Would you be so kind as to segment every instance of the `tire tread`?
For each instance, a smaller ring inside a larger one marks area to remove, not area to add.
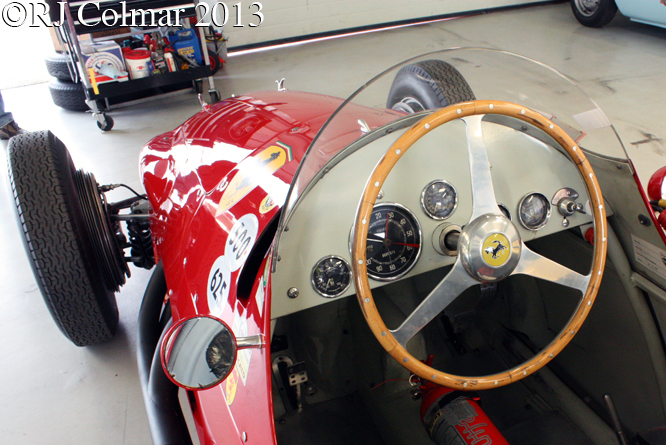
[[[37,281],[47,306],[54,320],[65,336],[78,346],[85,346],[105,341],[113,337],[119,319],[114,295],[96,283],[92,283],[90,270],[91,258],[86,258],[80,242],[83,235],[72,213],[78,204],[75,195],[65,190],[69,172],[62,171],[63,164],[73,166],[68,153],[60,141],[47,131],[22,134],[11,139],[8,148],[9,179],[19,224],[24,235],[25,246]]]

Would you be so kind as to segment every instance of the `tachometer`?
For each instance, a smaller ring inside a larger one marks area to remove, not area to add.
[[[411,270],[416,263],[420,254],[422,238],[421,229],[418,221],[411,211],[399,204],[384,203],[376,205],[373,209],[368,231],[366,256],[368,276],[379,281],[389,281],[397,279]]]
[[[443,180],[436,180],[429,183],[423,190],[421,194],[421,205],[426,214],[432,218],[438,220],[443,220],[448,218],[455,210],[457,206],[458,200],[456,189],[449,183]]]
[[[347,289],[351,282],[351,269],[348,263],[342,257],[332,255],[323,258],[317,262],[311,273],[311,282],[314,289],[321,295],[327,298],[332,298],[343,294]]]
[[[537,193],[530,193],[522,199],[519,205],[519,220],[524,227],[530,230],[537,230],[545,226],[550,216],[551,210],[550,204],[548,200],[543,194]]]

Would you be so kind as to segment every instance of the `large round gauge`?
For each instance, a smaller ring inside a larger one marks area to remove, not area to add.
[[[550,216],[551,209],[549,201],[543,194],[537,193],[530,193],[521,200],[518,211],[521,224],[526,228],[530,230],[537,230],[545,226]]]
[[[311,273],[311,282],[314,289],[322,296],[329,298],[340,296],[347,290],[351,282],[351,269],[348,263],[341,257],[332,255],[323,258],[317,262]]]
[[[452,185],[445,181],[441,180],[435,180],[427,185],[423,190],[421,194],[421,205],[426,214],[432,218],[438,220],[442,220],[446,219],[455,211],[458,202],[458,198],[456,190]]]
[[[411,270],[416,263],[420,254],[422,238],[420,225],[415,216],[406,208],[397,204],[384,203],[374,206],[368,231],[366,256],[368,276],[379,281],[389,281],[397,279]]]

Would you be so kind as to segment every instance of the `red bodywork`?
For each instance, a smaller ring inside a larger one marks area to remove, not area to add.
[[[152,139],[143,150],[141,157],[141,171],[145,188],[154,212],[151,223],[156,260],[161,260],[164,268],[174,324],[186,317],[211,313],[228,323],[237,336],[263,334],[267,340],[270,335],[270,250],[279,212],[297,168],[314,136],[343,100],[331,97],[297,92],[263,92],[225,100],[197,114],[175,130]],[[190,393],[190,402],[201,443],[217,443],[222,437],[226,443],[241,443],[244,432],[253,443],[274,443],[275,436],[272,406],[270,349],[266,340],[267,348],[244,351],[246,363],[237,365],[226,380],[214,388]],[[378,113],[358,106],[359,115],[364,117],[372,128],[395,119],[395,112]],[[339,150],[362,134],[357,126],[325,144],[326,151]],[[236,248],[243,264],[217,274],[216,261]],[[239,230],[237,225],[242,217],[247,221],[256,221],[256,235]],[[248,258],[249,251],[259,244],[261,257]]]

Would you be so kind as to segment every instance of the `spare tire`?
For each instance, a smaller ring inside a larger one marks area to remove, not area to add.
[[[86,103],[86,96],[81,83],[77,84],[56,79],[52,79],[49,83],[49,90],[54,104],[62,108],[73,111],[87,111],[90,109]]]
[[[440,60],[427,60],[405,66],[398,71],[389,92],[387,107],[411,113],[444,107],[456,103],[475,100],[475,96],[467,82],[459,71],[450,64]]]
[[[50,75],[55,78],[66,81],[73,82],[74,80],[71,75],[69,66],[70,56],[66,54],[56,53],[46,58],[45,61],[47,70]]]
[[[8,142],[9,179],[14,200],[17,218],[23,237],[24,245],[38,285],[52,317],[65,336],[78,346],[85,346],[108,340],[114,336],[119,318],[114,290],[105,285],[89,232],[86,226],[84,212],[74,179],[75,167],[66,147],[49,130],[17,135]]]

